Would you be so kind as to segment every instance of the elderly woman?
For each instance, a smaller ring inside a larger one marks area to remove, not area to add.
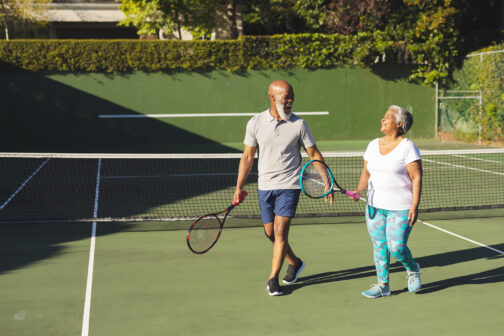
[[[399,106],[391,105],[381,120],[380,131],[384,133],[383,137],[375,139],[370,142],[364,155],[364,165],[356,192],[360,194],[368,187],[366,215],[367,228],[373,244],[375,265],[379,282],[361,294],[367,298],[376,298],[390,295],[389,275],[390,253],[397,260],[403,264],[408,274],[408,290],[413,293],[421,288],[420,265],[415,262],[410,251],[407,246],[407,241],[413,226],[416,221],[421,192],[422,178],[422,169],[420,153],[415,144],[404,136],[413,123],[413,117],[409,112]]]

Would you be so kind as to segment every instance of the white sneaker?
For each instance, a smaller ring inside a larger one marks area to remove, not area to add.
[[[414,293],[420,289],[421,287],[420,266],[417,262],[416,264],[417,268],[417,272],[409,271],[408,272],[408,288],[409,292]]]

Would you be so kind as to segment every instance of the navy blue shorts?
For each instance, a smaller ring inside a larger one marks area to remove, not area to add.
[[[300,189],[281,189],[279,190],[258,190],[258,196],[261,213],[261,217],[264,224],[273,222],[275,215],[294,218],[300,194]]]

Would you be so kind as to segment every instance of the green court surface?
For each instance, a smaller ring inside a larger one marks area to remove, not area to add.
[[[498,335],[504,326],[503,313],[504,255],[417,222],[408,244],[416,260],[422,267],[423,288],[416,294],[407,293],[406,272],[399,265],[393,264],[391,276],[392,297],[371,300],[359,294],[376,281],[370,240],[362,219],[354,217],[351,224],[340,219],[339,224],[332,224],[334,219],[317,219],[313,225],[292,225],[290,240],[295,251],[308,264],[296,284],[285,286],[286,296],[269,298],[266,288],[271,259],[271,247],[260,227],[225,229],[217,245],[205,255],[192,255],[185,243],[186,230],[170,230],[170,223],[97,223],[89,327],[89,335],[409,335]],[[75,335],[81,333],[91,244],[91,223],[69,224],[1,224],[0,335]],[[504,251],[504,217],[496,217],[446,220],[431,219],[429,223],[500,250]]]

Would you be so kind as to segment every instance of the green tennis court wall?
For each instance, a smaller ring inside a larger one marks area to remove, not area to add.
[[[295,93],[294,112],[329,112],[329,115],[310,115],[304,116],[317,140],[370,139],[380,135],[380,119],[389,105],[395,104],[405,107],[413,113],[415,122],[408,136],[416,138],[432,138],[435,134],[435,89],[410,83],[406,80],[411,68],[405,65],[381,65],[371,69],[341,67],[337,68],[312,70],[298,68],[270,70],[252,70],[235,73],[224,71],[196,72],[103,74],[99,73],[67,74],[2,73],[2,81],[2,150],[115,151],[169,151],[168,145],[235,143],[241,143],[249,116],[231,116],[156,118],[103,118],[103,115],[136,115],[238,113],[256,113],[268,109],[267,87],[273,80],[284,79],[293,85]]]

